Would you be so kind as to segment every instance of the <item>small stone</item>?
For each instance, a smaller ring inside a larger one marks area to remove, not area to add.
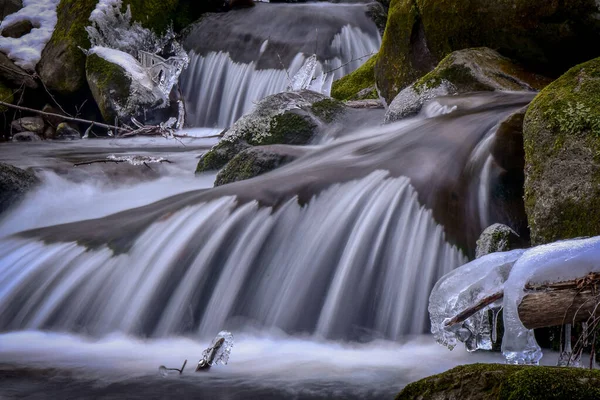
[[[20,38],[31,32],[34,27],[30,20],[22,20],[3,28],[1,35],[8,38]]]
[[[25,132],[21,132],[14,135],[12,139],[15,142],[29,142],[40,141],[42,140],[36,133],[27,131]]]
[[[496,223],[485,229],[477,241],[476,252],[476,258],[492,253],[512,250],[520,247],[522,243],[521,237],[511,228],[502,224]]]
[[[57,140],[77,140],[81,138],[80,132],[75,128],[67,123],[63,122],[58,125],[54,137]]]
[[[13,121],[11,124],[12,130],[18,132],[33,132],[37,133],[41,135],[44,133],[45,123],[42,117],[24,117]]]

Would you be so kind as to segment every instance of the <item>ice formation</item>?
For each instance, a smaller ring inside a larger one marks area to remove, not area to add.
[[[172,88],[177,82],[180,74],[189,65],[189,59],[182,47],[175,39],[175,34],[171,27],[161,36],[143,27],[139,22],[133,21],[129,4],[123,13],[122,0],[101,0],[90,16],[91,25],[86,28],[93,49],[110,49],[129,54],[130,59],[121,54],[115,62],[129,70],[143,70],[145,74],[137,74],[142,79],[150,78],[149,82],[143,82],[144,86],[156,86],[162,92],[165,99],[164,105],[168,105],[168,98]]]
[[[525,294],[524,288],[528,284],[537,285],[578,279],[592,272],[600,272],[600,236],[591,238],[560,241],[535,247],[526,251],[516,250],[500,253],[493,253],[466,264],[441,278],[434,288],[430,297],[429,309],[433,333],[437,341],[451,349],[460,341],[465,342],[468,350],[489,348],[490,339],[488,338],[490,321],[488,310],[503,307],[504,334],[502,346],[502,351],[508,364],[538,364],[542,356],[542,352],[534,337],[533,330],[528,330],[519,319],[518,307]],[[502,299],[484,308],[460,324],[448,325],[450,319],[466,309],[474,306],[483,299],[503,291]]]
[[[213,340],[209,348],[204,351],[202,357],[206,360],[209,358],[210,354],[215,347],[218,341],[222,339],[224,340],[223,344],[219,346],[217,350],[215,355],[209,365],[227,364],[229,359],[230,354],[233,346],[233,336],[231,332],[227,331],[220,331],[217,335]]]
[[[318,61],[316,55],[313,55],[308,58],[300,69],[291,79],[291,81],[286,90],[289,91],[295,91],[309,88],[314,80],[318,77],[316,76]]]
[[[492,305],[483,309],[463,322],[450,326],[446,326],[450,319],[468,307],[476,304],[485,298],[502,290],[503,285],[508,278],[512,267],[525,251],[520,249],[507,252],[496,253],[477,259],[456,269],[442,277],[436,284],[431,294],[429,304],[429,310],[431,322],[431,329],[437,341],[451,349],[455,347],[458,341],[465,342],[468,351],[491,348],[491,330],[488,314],[489,308],[499,308],[502,301],[497,301]]]
[[[19,38],[0,37],[0,51],[4,53],[19,66],[26,70],[33,71],[40,59],[42,51],[50,39],[54,30],[57,20],[56,8],[60,0],[24,0],[22,9],[5,17],[0,24],[0,31],[16,23],[23,21],[30,21],[34,28],[28,33]]]

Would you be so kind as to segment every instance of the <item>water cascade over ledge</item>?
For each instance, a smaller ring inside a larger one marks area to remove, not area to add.
[[[367,8],[365,4],[308,3],[304,4],[258,4],[254,7],[226,13],[206,16],[187,33],[184,44],[190,55],[190,65],[181,77],[182,91],[186,101],[188,121],[189,126],[227,128],[252,107],[254,103],[269,95],[284,91],[291,83],[295,75],[309,60],[314,53],[319,60],[309,89],[328,95],[333,81],[355,70],[378,51],[381,41],[376,25],[366,14]],[[290,25],[292,19],[297,22]]]
[[[512,223],[488,197],[498,178],[487,145],[499,122],[532,99],[530,94],[493,94],[459,99],[459,109],[451,114],[399,123],[356,132],[317,147],[298,160],[268,174],[221,187],[184,193],[141,207],[100,218],[27,231],[0,239],[0,330],[47,329],[101,335],[117,331],[135,335],[163,337],[178,334],[210,334],[219,330],[251,326],[279,328],[289,333],[306,332],[329,338],[357,339],[365,335],[393,339],[427,330],[427,297],[437,278],[466,261],[463,251],[489,222]]]

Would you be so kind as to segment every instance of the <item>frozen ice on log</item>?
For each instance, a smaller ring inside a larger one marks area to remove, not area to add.
[[[590,314],[585,307],[572,307],[587,302],[576,282],[583,282],[583,278],[600,273],[600,237],[567,240],[539,246],[526,250],[517,250],[490,254],[459,267],[439,280],[431,293],[429,307],[432,331],[437,341],[451,349],[460,341],[464,342],[468,351],[491,348],[491,336],[495,327],[490,326],[493,320],[488,311],[503,308],[504,334],[502,350],[507,362],[517,364],[538,364],[543,354],[533,335],[532,327],[549,326],[559,321],[572,322],[574,312]],[[544,325],[539,321],[527,321],[544,317],[548,324]],[[539,312],[534,313],[528,312],[535,307]],[[556,314],[545,317],[544,313]]]

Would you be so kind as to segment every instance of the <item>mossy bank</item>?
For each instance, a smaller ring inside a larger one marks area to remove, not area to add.
[[[397,396],[395,400],[460,400],[464,399],[477,400],[558,400],[568,399],[591,400],[600,398],[600,371],[571,368],[524,366],[496,364],[471,364],[457,367],[441,374],[435,375],[407,385]]]

